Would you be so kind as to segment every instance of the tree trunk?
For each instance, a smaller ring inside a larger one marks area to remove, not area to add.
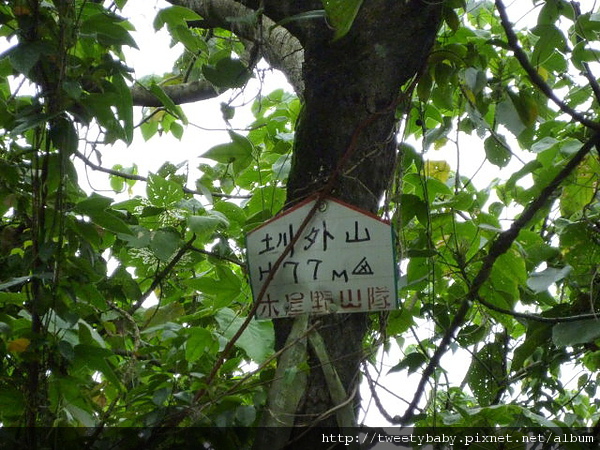
[[[338,170],[332,194],[348,203],[376,213],[382,196],[392,177],[397,145],[395,137],[397,108],[402,100],[401,88],[417,75],[424,66],[438,29],[441,6],[440,2],[385,0],[365,0],[348,35],[337,41],[332,41],[332,31],[324,23],[314,24],[304,30],[304,106],[297,126],[293,161],[288,186],[288,203],[292,204],[322,189]],[[318,331],[326,343],[328,353],[348,395],[356,392],[359,381],[359,366],[363,358],[363,341],[368,325],[366,313],[334,314],[312,318],[319,321]],[[296,412],[295,425],[314,424],[316,419],[334,406],[319,362],[309,350],[309,372],[305,393]],[[282,348],[291,327],[292,319],[275,320],[277,350]],[[319,419],[318,426],[337,426],[335,413]],[[356,394],[353,405],[358,408],[359,398]],[[340,161],[346,161],[339,169]]]

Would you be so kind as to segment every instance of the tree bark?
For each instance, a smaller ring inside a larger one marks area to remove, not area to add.
[[[396,157],[396,112],[401,95],[401,87],[417,76],[425,64],[439,26],[441,6],[440,2],[384,0],[367,0],[363,4],[349,33],[338,41],[332,43],[332,31],[323,23],[304,31],[303,42],[305,50],[304,79],[305,88],[303,109],[297,126],[292,166],[288,183],[288,203],[294,203],[323,188],[335,171],[339,171],[332,194],[348,203],[376,213],[383,194],[390,182]],[[359,366],[363,358],[363,341],[369,323],[366,314],[334,314],[317,318],[321,324],[319,331],[327,346],[329,355],[348,395],[355,391],[359,379]],[[305,395],[297,412],[296,425],[312,424],[315,419],[333,407],[319,363],[313,355],[309,355],[310,372]],[[276,320],[277,346],[283,345],[290,326],[290,320]],[[337,426],[334,414],[319,421],[322,426]],[[347,158],[347,162],[338,169],[339,162]],[[360,402],[356,397],[355,406]]]

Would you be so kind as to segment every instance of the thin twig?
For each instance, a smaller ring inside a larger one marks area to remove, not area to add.
[[[207,256],[216,258],[221,260],[230,262],[240,267],[245,270],[246,268],[246,264],[240,260],[236,258],[222,255],[192,246],[190,250]]]
[[[364,372],[367,379],[371,394],[377,408],[384,418],[390,423],[394,423],[395,418],[390,415],[386,410],[383,405],[376,391],[375,383],[370,374],[367,366],[363,362],[364,366]]]
[[[597,102],[600,103],[600,85],[595,77],[592,72],[588,62],[584,61],[583,60],[582,65],[584,69],[583,74],[588,81],[593,92]],[[570,3],[575,13],[575,23],[577,27],[579,17],[581,16],[581,8],[579,2],[575,1],[571,1]],[[576,34],[583,31],[582,27],[580,25],[575,31]],[[577,43],[581,42],[584,40],[578,36],[576,38]]]
[[[132,306],[129,311],[129,314],[132,314],[141,307],[143,303],[163,281],[185,254],[187,252],[192,248],[192,245],[196,238],[194,234],[191,239],[185,243],[173,257],[169,263],[155,276],[150,286]]]
[[[598,318],[598,312],[568,316],[554,317],[546,317],[539,314],[525,313],[515,311],[502,308],[491,303],[485,300],[480,296],[476,297],[477,302],[490,309],[496,312],[517,318],[529,320],[542,323],[556,324],[560,323],[573,322],[585,320],[596,319]]]
[[[78,151],[75,151],[75,155],[87,166],[94,170],[106,173],[113,176],[129,180],[148,182],[148,178],[140,175],[130,174],[113,169],[106,168],[100,165],[94,163],[82,153]],[[234,195],[222,193],[212,192],[209,194],[214,197],[223,198],[249,199],[252,195]],[[206,193],[188,188],[185,186],[181,186],[184,193],[195,195],[205,196]]]

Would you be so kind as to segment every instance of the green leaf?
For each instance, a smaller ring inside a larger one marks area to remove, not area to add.
[[[326,12],[329,24],[335,29],[334,37],[334,41],[342,38],[348,33],[354,21],[363,2],[363,0],[322,0],[323,5]]]
[[[176,105],[173,101],[157,83],[153,82],[147,87],[151,93],[160,101],[168,112],[180,120],[185,124],[187,124],[187,118],[184,113],[180,106]]]
[[[184,194],[181,185],[169,180],[167,180],[157,175],[152,174],[148,177],[148,181],[146,191],[148,198],[153,205],[160,207],[168,207],[172,206],[184,198]]]
[[[9,280],[5,282],[0,284],[0,291],[5,290],[9,288],[23,284],[27,282],[33,278],[32,276],[20,276],[22,277],[17,277],[10,279]]]
[[[448,134],[452,129],[452,118],[448,116],[443,116],[443,123],[439,126],[435,128],[427,130],[424,137],[424,144],[425,148],[429,148],[433,144],[437,142],[443,142],[447,138]]]
[[[600,164],[597,158],[592,156],[588,155],[584,161],[579,165],[572,176],[574,179],[571,183],[565,184],[561,193],[560,200],[560,208],[562,213],[565,217],[569,217],[575,214],[580,214],[586,206],[592,204],[598,190],[598,175],[600,172]]]
[[[417,371],[422,366],[427,362],[427,357],[419,352],[414,352],[409,354],[401,361],[396,365],[391,368],[387,374],[401,371],[408,368],[408,373],[409,375]]]
[[[461,75],[466,85],[474,95],[478,94],[485,88],[487,81],[486,75],[484,71],[471,67],[464,69]]]
[[[173,302],[165,305],[158,305],[147,309],[144,313],[144,319],[146,322],[147,327],[143,332],[148,334],[165,325],[165,324],[169,324],[176,328],[181,326],[173,323],[177,321],[187,313],[181,303],[177,302]]]
[[[180,124],[176,122],[174,122],[170,124],[169,130],[173,136],[177,138],[180,142],[181,141],[184,131],[184,127]]]
[[[250,358],[259,363],[264,361],[273,352],[274,338],[273,326],[271,321],[260,321],[253,319],[237,341],[235,345],[244,350]],[[219,325],[220,330],[227,339],[231,339],[243,324],[246,318],[239,316],[232,310],[228,308],[223,308],[217,312],[215,317]]]
[[[113,354],[110,350],[90,345],[85,345],[81,344],[74,347],[75,357],[79,365],[87,366],[92,369],[101,372],[107,380],[111,383],[114,388],[121,389],[122,385],[115,372],[108,361],[109,357],[113,356]]]
[[[118,193],[123,191],[124,189],[125,184],[123,178],[116,176],[111,175],[110,178],[110,185],[112,190]],[[113,170],[119,170],[117,169],[116,169],[113,165]]]
[[[107,345],[105,341],[95,328],[83,319],[78,319],[77,325],[79,333],[79,337],[80,341],[84,344],[89,344],[100,351],[98,353],[103,353],[99,350],[103,350],[106,355],[110,356],[111,352],[106,349]],[[56,320],[61,318],[57,315],[52,315],[56,317],[55,321]]]
[[[491,163],[501,168],[506,166],[509,162],[511,158],[511,152],[509,151],[505,142],[501,141],[495,136],[490,136],[484,140],[484,147],[487,159]]]
[[[118,93],[115,104],[119,117],[122,122],[124,134],[124,142],[127,144],[131,144],[133,140],[134,123],[133,110],[133,100],[130,88],[125,81],[124,77],[119,74],[115,74],[112,78],[112,85]]]
[[[150,121],[145,121],[141,124],[140,129],[140,130],[145,141],[147,141],[158,132],[159,124],[159,122],[154,120],[148,120]]]
[[[207,354],[216,354],[219,348],[217,340],[209,330],[199,327],[193,327],[188,332],[188,338],[185,345],[185,349],[186,361],[193,362]]]
[[[460,25],[460,20],[455,10],[452,8],[445,6],[443,9],[443,16],[444,20],[450,29],[455,32],[459,29]]]
[[[399,336],[406,331],[415,324],[413,313],[404,304],[401,310],[391,310],[387,322],[387,330],[388,336]],[[418,315],[418,310],[416,312]]]
[[[79,425],[86,427],[93,427],[96,423],[93,417],[91,412],[86,411],[83,409],[75,405],[67,402],[64,406],[65,410],[74,418]]]
[[[246,220],[246,215],[243,209],[234,203],[227,201],[220,201],[214,205],[214,210],[220,213],[231,223],[236,223],[240,225],[244,224]]]
[[[538,16],[538,25],[553,25],[558,19],[560,15],[559,13],[558,2],[552,1],[548,1],[542,8]]]
[[[515,372],[521,369],[528,358],[533,355],[537,348],[547,346],[547,345],[552,336],[552,326],[546,323],[532,322],[529,323],[525,340],[520,346],[516,348],[512,360],[511,367],[511,371]]]
[[[227,57],[219,60],[215,66],[205,65],[202,70],[204,75],[209,82],[218,87],[226,89],[243,87],[250,78],[252,74],[246,66],[246,65],[239,60]]]
[[[600,338],[600,321],[595,319],[560,323],[554,325],[552,331],[552,340],[556,346],[569,346],[591,342],[592,342]]]
[[[526,127],[530,127],[534,125],[539,114],[539,107],[534,96],[525,90],[521,90],[518,95],[511,91],[508,92],[510,98],[518,113],[520,119]]]
[[[504,357],[503,348],[500,343],[494,342],[485,344],[473,357],[467,376],[467,382],[481,405],[488,406],[492,404],[502,386],[506,375],[504,367]]]
[[[523,122],[514,104],[509,98],[499,103],[496,108],[496,120],[507,128],[510,132],[516,136],[519,136],[527,126]]]
[[[557,50],[560,52],[564,50],[566,46],[566,40],[562,32],[553,24],[541,24],[532,29],[532,31],[535,35],[539,36],[539,38],[535,45],[531,58],[532,63],[536,66],[543,65],[553,56]]]
[[[170,6],[160,10],[154,19],[153,26],[156,32],[166,25],[170,28],[173,28],[179,25],[187,25],[186,21],[200,20],[203,18],[191,9],[181,6]]]
[[[431,275],[431,265],[428,258],[418,257],[410,259],[407,269],[407,287],[409,287],[413,290],[419,290],[426,285]]]
[[[0,417],[17,417],[21,416],[27,404],[25,400],[23,392],[16,385],[12,385],[4,382],[3,385],[0,389],[0,402],[3,406],[0,413]]]
[[[94,223],[108,230],[118,233],[131,234],[131,230],[125,221],[121,219],[116,211],[112,211],[108,209],[113,200],[94,193],[92,195],[76,204],[75,210],[85,215],[89,216]]]
[[[227,283],[220,279],[216,279],[205,275],[192,279],[186,280],[185,285],[217,300],[216,304],[220,305],[228,305],[240,294],[241,286],[240,282],[234,283]]]
[[[124,189],[126,184],[131,187],[136,183],[136,180],[132,180],[126,179],[120,176],[110,174],[109,177],[111,188],[116,192],[122,192]],[[137,165],[135,163],[130,167],[124,167],[120,164],[117,164],[112,167],[112,170],[125,174],[130,175],[138,175]]]
[[[417,92],[418,97],[421,101],[426,102],[429,98],[433,84],[433,80],[429,73],[430,72],[424,72],[422,76],[418,79]]]
[[[17,45],[9,51],[9,60],[12,66],[16,71],[28,76],[30,71],[44,54],[50,54],[52,51],[51,47],[47,44],[39,42],[24,42]]]
[[[566,277],[572,270],[572,266],[567,266],[560,268],[549,267],[541,272],[534,272],[527,280],[527,286],[536,293],[545,292],[550,286]]]
[[[495,290],[503,292],[509,295],[515,302],[519,297],[519,285],[526,283],[527,275],[524,260],[518,252],[514,250],[510,250],[497,258],[492,268],[490,276],[490,280]]]
[[[181,243],[181,239],[178,233],[166,230],[158,230],[152,234],[149,246],[159,260],[165,262],[169,261],[173,255],[178,249]]]
[[[534,143],[531,147],[531,151],[535,153],[540,153],[544,151],[554,147],[560,143],[555,137],[547,136]]]
[[[216,145],[200,156],[211,159],[224,164],[233,164],[235,170],[238,172],[248,167],[252,161],[253,150],[254,148],[251,142],[245,137],[234,132],[230,132],[230,137],[233,139],[231,143]]]
[[[128,30],[129,24],[124,20],[114,15],[108,14],[102,12],[89,17],[80,24],[80,33],[94,36],[97,41],[104,46],[113,46],[120,47],[125,45],[138,49],[137,45]]]
[[[131,231],[127,223],[117,216],[117,214],[107,210],[97,213],[90,217],[95,224],[110,231],[117,233],[131,234]]]
[[[27,295],[24,293],[1,292],[0,292],[0,303],[9,304],[21,305],[27,301]],[[2,284],[6,286],[6,283]],[[0,288],[1,290],[1,285]]]
[[[204,236],[210,235],[219,228],[225,228],[229,226],[229,222],[224,215],[216,211],[211,211],[204,215],[195,215],[189,216],[187,221],[189,229],[193,232],[199,235]]]
[[[119,139],[126,141],[126,132],[115,115],[115,106],[118,101],[116,93],[107,93],[102,94],[98,93],[88,94],[85,101],[85,107],[96,119],[101,126],[105,128],[107,133],[106,142],[111,143]]]
[[[150,243],[152,235],[153,233],[143,227],[133,225],[131,228],[131,235],[119,235],[118,237],[123,240],[127,242],[129,247],[136,248],[142,248],[147,247]]]
[[[51,140],[56,148],[62,151],[67,155],[72,155],[78,150],[78,134],[72,122],[64,118],[60,118],[53,123],[50,129],[49,134]]]
[[[399,201],[401,214],[401,218],[404,224],[408,223],[414,216],[424,225],[428,223],[428,207],[425,201],[413,194],[402,194]]]

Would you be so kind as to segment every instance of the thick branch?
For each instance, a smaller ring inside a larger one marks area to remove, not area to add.
[[[304,59],[303,47],[298,40],[286,28],[279,26],[275,22],[265,15],[259,15],[256,11],[233,0],[167,0],[170,4],[187,7],[203,17],[203,26],[218,27],[230,30],[241,38],[259,44],[262,55],[272,67],[282,71],[298,96],[302,96],[304,89],[304,85],[302,77],[302,66]],[[251,19],[254,15],[258,20],[235,20],[235,19]]]
[[[191,103],[192,102],[205,100],[216,97],[220,94],[215,87],[210,83],[204,80],[199,80],[186,83],[161,86],[165,93],[172,99],[175,104]],[[134,106],[158,107],[163,106],[163,102],[142,85],[136,84],[131,90]]]

